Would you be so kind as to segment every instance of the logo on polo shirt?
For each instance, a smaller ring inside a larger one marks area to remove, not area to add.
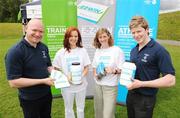
[[[46,53],[45,51],[42,51],[43,58],[47,58]]]
[[[143,58],[140,60],[146,63],[147,61],[148,56],[150,55],[145,53]]]

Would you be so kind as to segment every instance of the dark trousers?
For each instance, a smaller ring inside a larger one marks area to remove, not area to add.
[[[25,100],[19,97],[20,105],[22,108],[24,116],[24,118],[51,118],[51,110],[52,100],[52,96],[53,95],[49,94],[45,96],[36,100]]]
[[[152,118],[153,114],[153,110],[156,102],[156,98],[155,94],[154,96],[151,96],[143,95],[134,91],[129,91],[127,97],[126,101],[127,107],[128,118]]]

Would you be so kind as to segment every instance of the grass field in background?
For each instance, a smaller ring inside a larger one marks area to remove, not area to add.
[[[0,39],[10,39],[13,38],[11,39],[19,38],[22,34],[22,24],[20,23],[0,23]],[[9,43],[11,43],[10,41]]]
[[[168,13],[162,14],[159,16],[158,31],[157,38],[160,39],[175,40],[179,40],[180,42],[180,11],[176,11],[178,12]]]
[[[13,24],[15,23],[9,24],[8,23],[2,24],[0,22],[0,118],[21,118],[23,117],[21,109],[19,105],[17,94],[17,90],[9,87],[8,83],[6,79],[4,64],[4,58],[6,51],[7,53],[8,48],[15,44],[17,42],[18,42],[22,34],[22,28],[21,24]],[[170,53],[176,70],[176,76],[177,80],[176,82],[176,86],[171,88],[166,88],[160,89],[160,90],[157,96],[158,96],[157,103],[154,112],[154,117],[152,118],[180,118],[180,107],[179,103],[180,99],[180,79],[179,81],[180,75],[180,46],[178,46],[164,45]],[[64,106],[62,98],[55,98],[57,99],[53,99],[52,112],[52,118],[64,118]],[[94,114],[93,101],[92,99],[88,99],[87,101],[86,99],[85,114],[85,118],[94,118]],[[127,118],[126,111],[126,107],[124,106],[117,106],[116,109],[116,118]],[[178,27],[176,23],[176,28]]]

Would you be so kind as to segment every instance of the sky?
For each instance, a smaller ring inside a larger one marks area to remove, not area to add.
[[[161,0],[160,7],[161,10],[167,10],[176,9],[180,9],[180,0]]]
[[[161,4],[160,5],[160,10],[162,11],[166,10],[164,11],[169,10],[180,10],[180,0],[160,0]],[[31,1],[40,1],[38,0],[28,0]]]
[[[160,7],[160,12],[159,10],[160,14],[162,13],[165,13],[177,11],[180,11],[180,0],[161,0]]]

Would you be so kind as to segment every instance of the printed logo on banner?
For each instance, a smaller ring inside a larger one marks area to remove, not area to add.
[[[122,26],[124,25],[120,26],[119,27],[118,34],[118,38],[132,38],[132,36],[131,32],[129,28],[130,27],[126,25]],[[149,28],[149,35],[151,38],[153,31],[153,29],[151,28]]]
[[[47,26],[46,29],[48,38],[56,37],[58,35],[64,35],[65,32],[67,28],[65,27],[67,26],[59,26],[54,25],[50,26]]]
[[[130,31],[129,26],[120,26],[118,32],[118,38],[132,38],[131,32]]]
[[[158,2],[155,0],[145,0],[144,2],[147,4],[154,4],[154,5]]]
[[[103,15],[104,15],[108,8],[108,6],[102,5],[96,3],[84,1],[83,1],[78,5],[78,9],[77,11],[78,17],[91,22],[93,23],[97,23]]]

